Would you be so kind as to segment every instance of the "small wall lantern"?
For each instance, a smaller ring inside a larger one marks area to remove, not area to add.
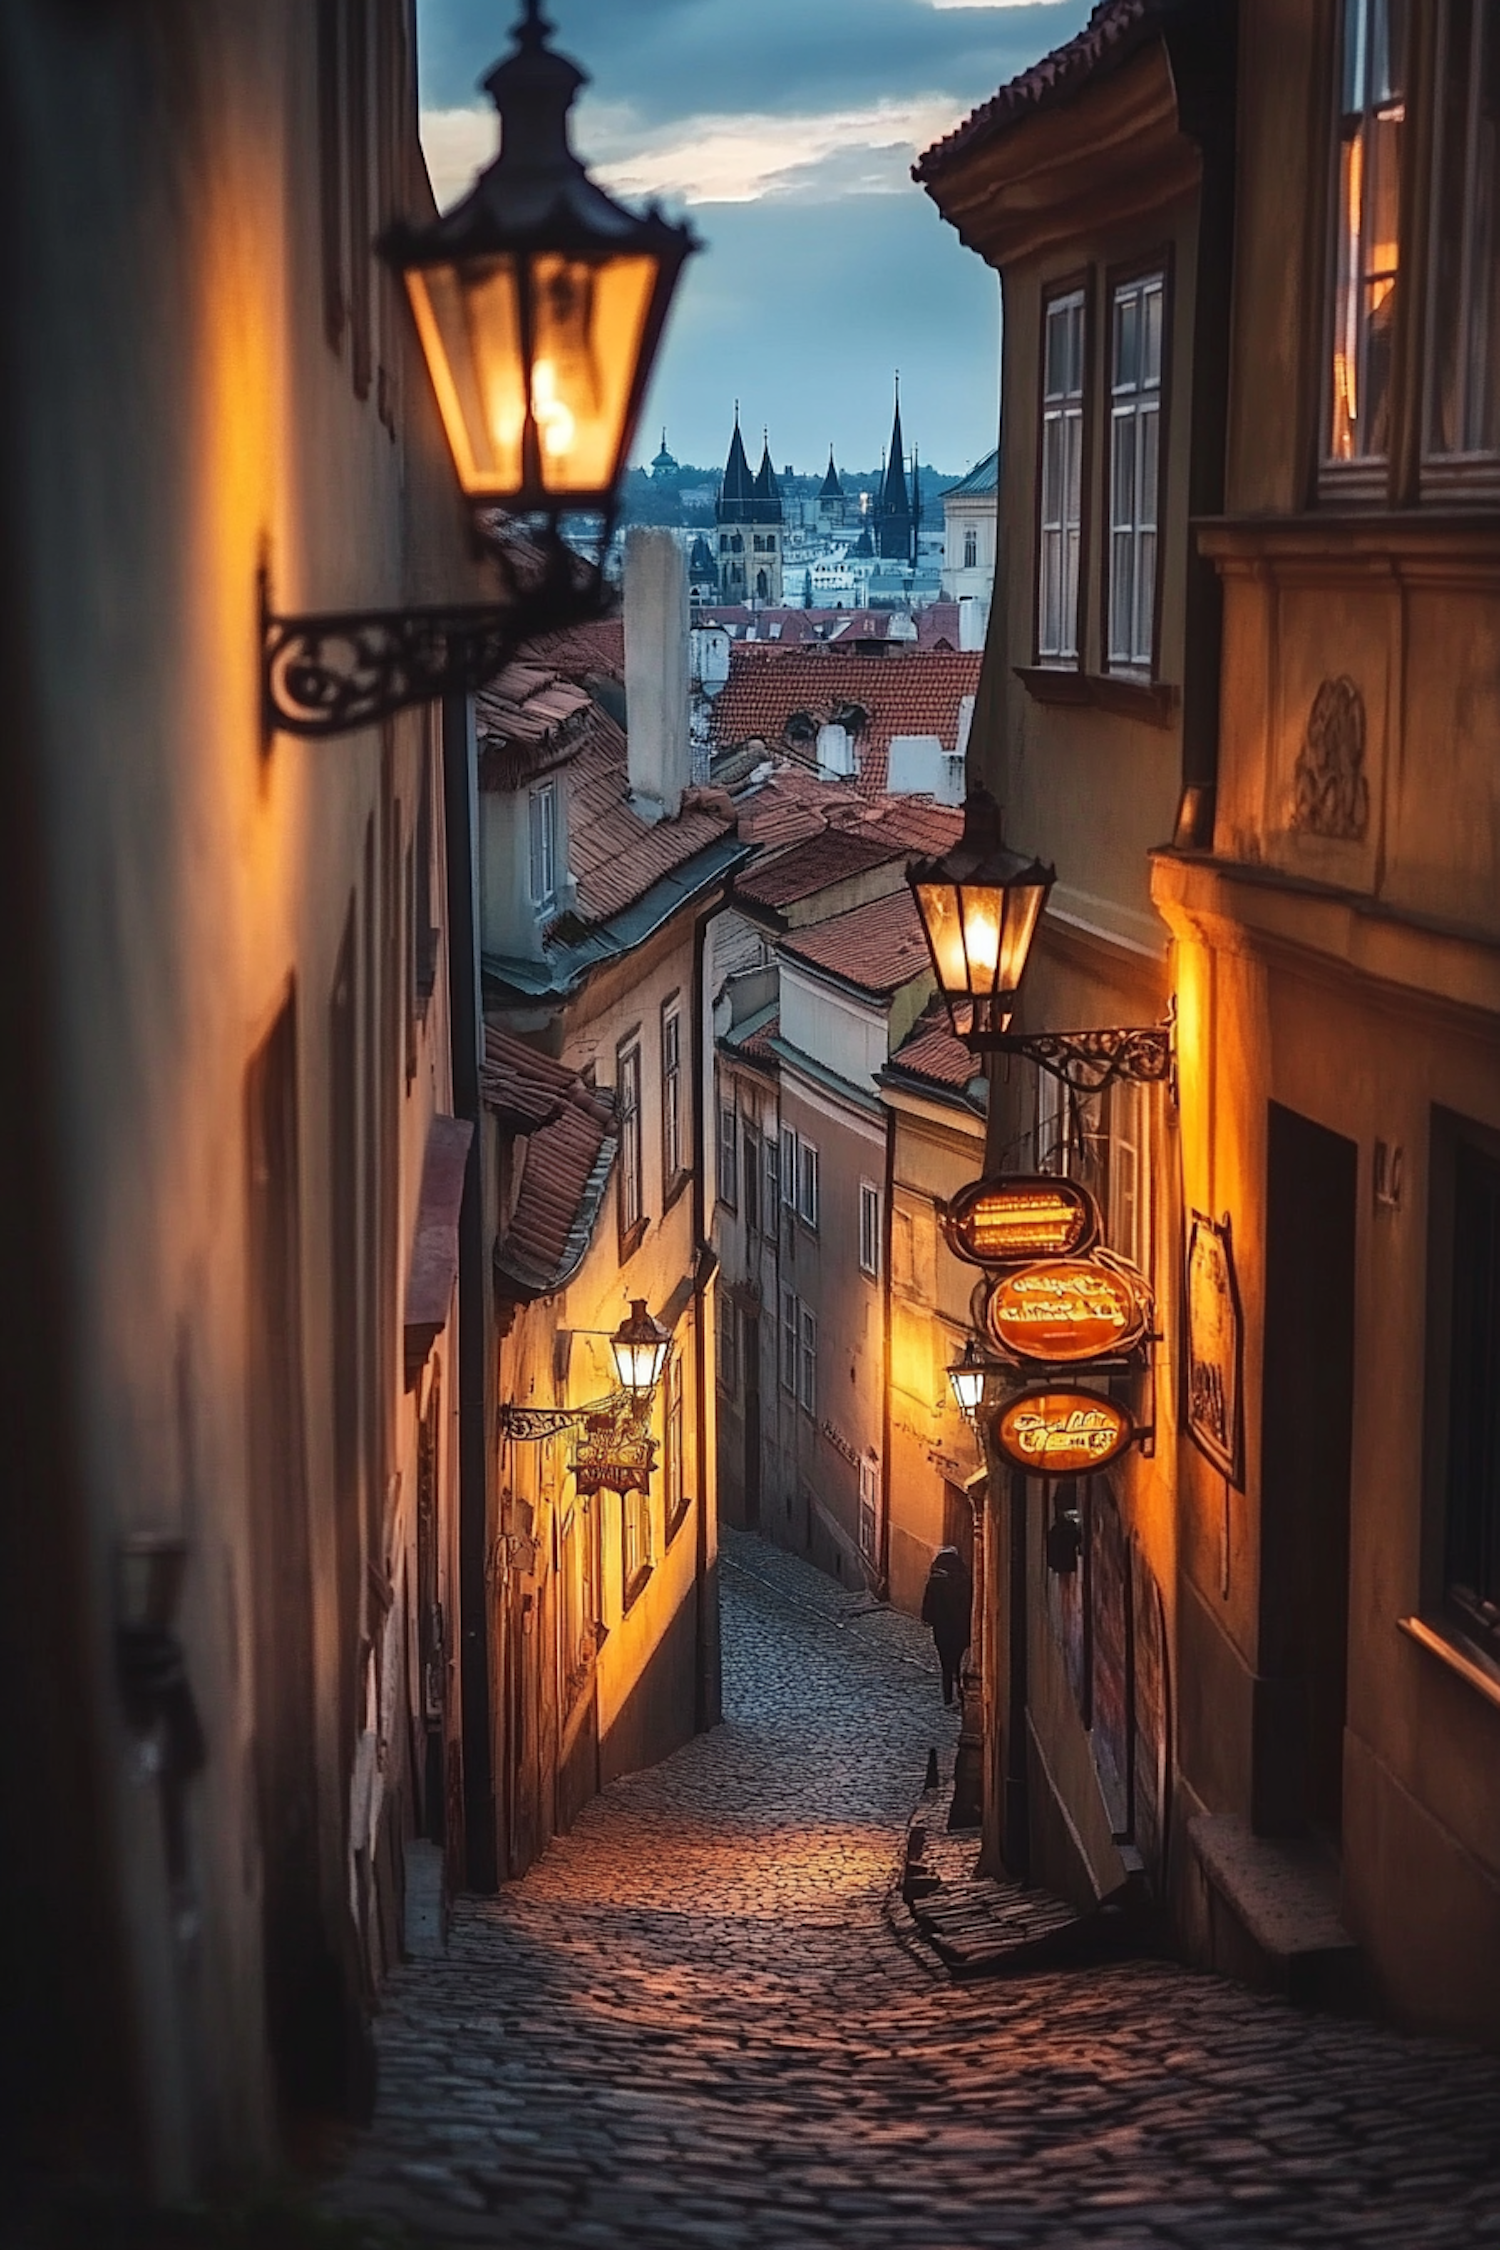
[[[986,1367],[972,1336],[966,1342],[959,1360],[948,1368],[948,1376],[958,1408],[972,1424],[976,1421],[984,1396]]]
[[[619,1381],[637,1405],[654,1390],[660,1379],[670,1346],[670,1335],[650,1314],[645,1299],[632,1300],[630,1313],[610,1340]]]

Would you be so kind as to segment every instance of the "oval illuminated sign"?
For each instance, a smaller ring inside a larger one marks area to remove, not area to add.
[[[1091,1247],[1099,1232],[1098,1210],[1090,1193],[1077,1183],[1057,1176],[1018,1176],[980,1180],[961,1190],[946,1207],[943,1222],[946,1239],[956,1255],[970,1263],[986,1266],[1026,1263],[1043,1258],[1072,1258]]]
[[[1134,1422],[1128,1411],[1105,1396],[1079,1390],[1058,1388],[1024,1393],[1010,1401],[995,1417],[991,1432],[997,1451],[1016,1468],[1039,1477],[1085,1474],[1104,1468],[1128,1447],[1134,1436]]]
[[[1141,1336],[1146,1322],[1143,1300],[1125,1272],[1089,1259],[1041,1261],[1009,1274],[995,1284],[986,1306],[986,1322],[992,1338],[1002,1349],[1018,1357],[1050,1363],[1081,1362],[1129,1349]]]

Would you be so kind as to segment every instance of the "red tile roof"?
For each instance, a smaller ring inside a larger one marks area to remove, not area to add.
[[[1118,69],[1160,32],[1164,21],[1189,0],[1100,0],[1082,31],[1006,84],[950,133],[925,151],[912,167],[912,178],[925,185],[939,179],[979,143],[992,138],[1030,114],[1064,101],[1092,80]]]
[[[634,902],[662,878],[735,829],[735,814],[718,792],[688,790],[677,818],[648,826],[628,803],[625,736],[607,713],[596,709],[589,738],[568,770],[569,861],[578,889],[578,913],[587,923],[604,920]]]
[[[982,1064],[953,1033],[945,1004],[937,997],[926,1008],[909,1035],[891,1058],[892,1065],[905,1073],[945,1088],[963,1090],[982,1074]]]
[[[711,739],[722,750],[758,737],[773,750],[787,744],[787,723],[800,715],[818,725],[844,712],[853,718],[859,793],[870,797],[885,792],[889,744],[898,735],[936,735],[947,750],[957,748],[961,699],[977,691],[981,654],[920,648],[912,644],[890,644],[878,655],[821,644],[784,648],[756,643],[734,643],[729,652],[729,676],[712,706]],[[793,747],[806,760],[812,757],[815,738]]]
[[[601,675],[623,682],[624,675],[624,625],[620,615],[586,622],[540,636],[525,646],[524,656],[576,680]]]
[[[916,614],[917,646],[924,648],[935,647],[944,643],[955,652],[959,647],[959,627],[960,607],[957,601],[937,601],[929,604]]]
[[[521,658],[514,660],[475,698],[480,787],[494,789],[514,788],[520,781],[554,763],[570,751],[586,730],[593,707],[587,691],[544,664]]]
[[[904,888],[898,893],[796,931],[778,941],[781,951],[874,996],[886,996],[930,968],[930,958],[917,909],[910,892]]]
[[[617,1149],[613,1095],[591,1088],[575,1073],[521,1041],[490,1028],[486,1032],[486,1057],[481,1083],[486,1101],[524,1144],[511,1213],[494,1246],[495,1281],[502,1294],[514,1302],[527,1302],[561,1289],[576,1274],[588,1250]]]
[[[736,894],[762,907],[779,908],[813,896],[831,885],[916,851],[928,854],[945,850],[961,834],[962,816],[956,809],[939,806],[924,798],[889,796],[872,801],[850,798],[846,789],[826,811],[824,826],[755,864],[735,882]],[[818,786],[832,794],[840,785],[823,783]]]

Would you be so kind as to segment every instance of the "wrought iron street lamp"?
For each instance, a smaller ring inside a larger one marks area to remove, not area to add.
[[[620,1382],[637,1405],[654,1390],[660,1379],[670,1346],[670,1335],[650,1314],[645,1299],[631,1301],[630,1313],[611,1339],[611,1348]]]
[[[947,1371],[957,1405],[968,1421],[975,1425],[984,1397],[986,1366],[974,1340],[971,1336],[966,1342],[959,1360],[950,1366]]]
[[[920,915],[938,985],[944,995],[955,1033],[976,1053],[1015,1053],[1026,1057],[1080,1093],[1096,1093],[1117,1077],[1144,1083],[1171,1079],[1173,1068],[1172,1023],[1069,1032],[1014,1033],[1009,1028],[1030,952],[1055,876],[1054,868],[1009,849],[1003,841],[999,806],[982,788],[965,798],[963,835],[944,855],[909,863],[907,874]]]
[[[600,570],[561,539],[557,521],[565,511],[602,518],[599,555],[608,543],[620,479],[676,283],[697,241],[688,225],[669,222],[654,205],[637,215],[593,183],[569,143],[568,112],[587,74],[550,48],[540,0],[526,0],[513,48],[484,81],[500,115],[500,153],[458,205],[424,227],[397,223],[379,243],[381,253],[403,278],[461,488],[475,507],[504,510],[510,522],[486,542],[506,585],[500,602],[392,612],[265,616],[265,695],[268,725],[304,735],[339,733],[451,690],[473,690],[500,671],[522,639],[603,611],[608,599]]]

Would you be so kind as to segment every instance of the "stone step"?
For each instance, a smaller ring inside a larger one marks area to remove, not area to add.
[[[1340,1870],[1331,1853],[1314,1838],[1258,1837],[1247,1821],[1234,1815],[1202,1815],[1188,1821],[1188,1836],[1213,1900],[1210,1966],[1306,2005],[1352,2010],[1365,2004],[1365,1962],[1360,1948],[1340,1919]]]

